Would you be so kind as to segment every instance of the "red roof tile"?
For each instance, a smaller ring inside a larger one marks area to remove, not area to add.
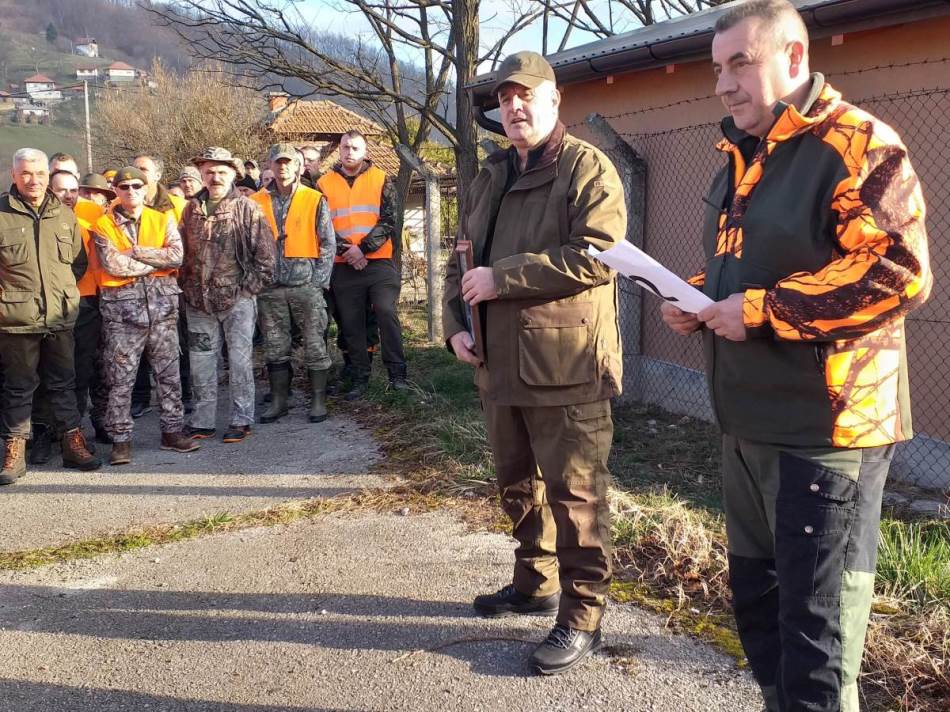
[[[52,84],[53,80],[41,74],[36,74],[32,76],[25,79],[23,83],[48,83]]]
[[[135,69],[131,66],[121,61],[117,61],[107,67],[107,69],[122,70],[133,70]]]
[[[385,135],[385,129],[378,124],[329,100],[321,101],[293,101],[276,113],[269,123],[268,128],[273,133],[289,139],[324,136],[339,136],[351,129],[357,129],[367,135]]]

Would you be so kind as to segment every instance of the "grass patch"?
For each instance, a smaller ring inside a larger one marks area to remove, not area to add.
[[[610,491],[617,575],[610,594],[617,600],[632,601],[665,615],[671,626],[713,643],[740,661],[743,657],[730,610],[725,539],[720,490],[719,431],[713,426],[641,403],[615,409],[615,440],[610,466],[618,486]],[[457,362],[443,347],[424,344],[424,313],[412,309],[404,314],[411,377],[415,387],[412,395],[392,394],[377,384],[370,391],[371,404],[362,407],[377,434],[412,485],[424,492],[459,498],[492,529],[507,531],[508,525],[497,506],[491,461],[470,368]],[[870,624],[861,684],[866,710],[943,710],[950,693],[950,643],[947,583],[947,524],[884,520],[875,609]]]

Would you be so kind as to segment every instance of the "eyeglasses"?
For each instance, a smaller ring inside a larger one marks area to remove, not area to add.
[[[144,188],[144,183],[135,183],[133,184],[121,184],[116,186],[117,191],[118,190],[126,191],[130,190],[134,190],[138,191]]]

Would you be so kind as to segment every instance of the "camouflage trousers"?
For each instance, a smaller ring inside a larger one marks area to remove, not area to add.
[[[562,591],[557,621],[576,630],[593,631],[599,628],[612,575],[610,518],[606,496],[611,477],[606,465],[614,432],[609,399],[576,405],[523,407],[497,405],[482,391],[481,396],[488,440],[493,453],[502,508],[512,522],[512,536],[518,541],[512,583],[524,595],[547,596]]]
[[[310,284],[293,287],[275,287],[265,290],[258,297],[264,341],[265,359],[267,364],[289,363],[291,356],[291,325],[295,323],[302,333],[305,349],[305,361],[307,370],[328,370],[331,366],[331,359],[328,353],[325,335],[328,319],[322,288]]]
[[[220,352],[222,329],[228,350],[229,382],[231,405],[230,424],[243,426],[254,424],[255,387],[253,369],[253,341],[256,319],[256,306],[254,297],[241,297],[229,310],[210,314],[186,304],[186,308],[194,410],[190,420],[192,428],[215,429],[218,386],[218,357]]]
[[[183,418],[179,365],[179,346],[177,324],[178,310],[176,298],[168,298],[162,309],[162,318],[149,322],[149,308],[137,300],[122,302],[101,302],[103,350],[103,372],[109,392],[103,426],[115,442],[129,442],[132,438],[131,396],[142,354],[147,354],[156,381],[160,407],[160,425],[163,433],[182,432]],[[130,314],[122,315],[134,309],[135,314]]]

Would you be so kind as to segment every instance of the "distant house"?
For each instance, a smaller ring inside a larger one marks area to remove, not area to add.
[[[116,62],[106,67],[106,76],[109,81],[114,82],[130,82],[136,80],[136,70],[129,65],[123,62]]]
[[[48,107],[34,104],[22,104],[17,107],[16,112],[16,118],[18,122],[25,123],[45,123],[49,121],[50,111]]]
[[[58,101],[63,99],[62,92],[56,88],[55,83],[43,74],[37,74],[24,79],[24,90],[30,96],[31,100],[38,101]]]
[[[75,52],[76,54],[92,58],[100,56],[97,43],[94,38],[86,37],[75,38],[74,44]]]
[[[76,66],[76,76],[78,80],[90,80],[94,81],[98,79],[99,75],[99,68],[94,66]]]

